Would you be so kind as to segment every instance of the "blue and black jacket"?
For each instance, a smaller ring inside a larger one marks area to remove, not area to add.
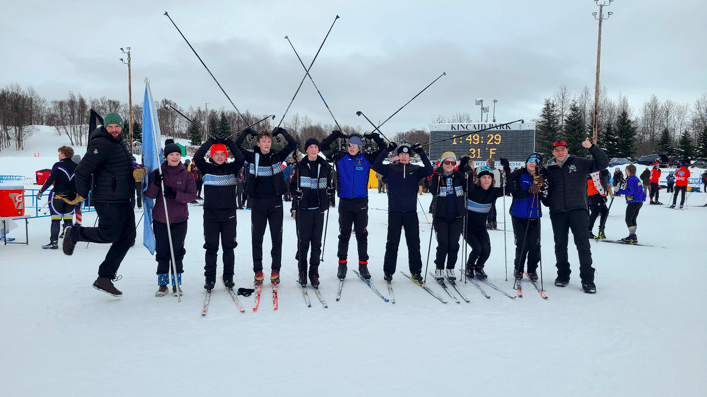
[[[511,192],[513,197],[513,201],[511,205],[510,212],[511,216],[527,219],[533,219],[540,218],[542,214],[540,202],[546,203],[547,197],[547,182],[543,183],[543,187],[540,193],[536,197],[528,191],[534,183],[534,179],[527,170],[525,166],[514,171],[510,176],[510,180],[512,183]]]
[[[632,174],[626,181],[626,187],[623,189],[619,189],[617,193],[622,194],[626,196],[626,203],[641,203],[645,202],[646,198],[646,194],[643,190],[643,186],[642,182],[639,178]]]
[[[379,149],[373,152],[364,154],[361,150],[356,156],[351,156],[346,150],[340,151],[331,148],[331,144],[338,138],[333,134],[323,140],[320,145],[321,151],[327,158],[327,160],[334,162],[338,176],[337,193],[339,197],[345,199],[364,198],[368,198],[368,183],[373,162],[378,158],[386,146],[383,140],[375,133],[372,138],[377,144]]]

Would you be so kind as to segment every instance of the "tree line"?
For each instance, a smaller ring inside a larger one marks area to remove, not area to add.
[[[606,87],[600,91],[597,125],[597,143],[607,154],[609,158],[616,157],[634,158],[647,154],[664,154],[686,160],[707,156],[707,94],[703,94],[694,104],[680,104],[670,100],[661,101],[654,95],[643,103],[636,111],[630,107],[627,97],[620,95],[615,100],[608,97]],[[580,146],[585,137],[592,135],[594,122],[594,98],[587,87],[578,95],[572,95],[565,85],[561,85],[551,98],[545,98],[544,105],[536,122],[536,150],[548,154],[552,151],[553,142],[565,140],[570,152],[579,156],[587,156],[589,151]]]

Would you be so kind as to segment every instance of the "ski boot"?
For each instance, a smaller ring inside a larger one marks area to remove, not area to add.
[[[233,281],[233,275],[229,275],[231,276],[223,276],[223,281],[226,287],[227,288],[232,289],[235,285],[235,283]]]
[[[596,239],[599,238],[595,235],[594,235],[592,231],[589,231],[588,236],[589,234],[589,239]]]
[[[310,283],[313,288],[318,288],[320,284],[319,277],[319,275],[315,273],[310,273],[309,276]]]
[[[634,234],[630,234],[630,235],[620,240],[619,241],[624,244],[626,244],[637,245],[638,241],[637,240],[637,236]]]
[[[600,230],[598,235],[597,238],[598,239],[606,239],[606,236],[603,229],[601,230]]]
[[[533,282],[537,282],[538,280],[538,276],[536,272],[534,271],[530,272],[530,270],[527,274],[529,279],[533,281]]]
[[[596,287],[594,283],[595,282],[588,281],[590,282],[582,282],[582,287],[584,292],[588,294],[595,294],[596,292]]]
[[[384,280],[389,283],[392,282],[393,275],[388,273],[385,273],[384,276]]]
[[[271,272],[271,276],[270,281],[271,279],[271,284],[275,285],[280,283],[279,272],[279,270],[272,270]]]
[[[569,284],[569,280],[558,277],[559,278],[556,278],[554,285],[558,287],[565,287]]]
[[[424,281],[420,273],[413,273],[411,277],[414,282],[420,285],[424,285]]]
[[[368,281],[371,277],[369,270],[368,272],[367,264],[369,264],[365,261],[359,261],[359,272],[362,277]]]
[[[523,270],[514,269],[514,276],[516,280],[522,280],[523,276]]]
[[[306,287],[307,283],[307,280],[306,271],[300,271],[299,274],[298,282],[302,288]]]
[[[467,265],[465,268],[465,275],[469,277],[469,278],[473,278],[474,276],[474,268],[468,264]]]
[[[54,241],[49,241],[51,242],[47,244],[42,246],[43,249],[50,249],[55,250],[53,249],[58,249],[58,243]]]
[[[655,205],[663,205],[663,203],[656,200],[655,203]]]
[[[681,204],[679,208],[682,210],[683,209],[683,205]]]
[[[439,281],[440,281],[444,279],[444,269],[438,269],[440,268],[436,269],[434,275],[435,273],[435,279]]]
[[[215,286],[215,281],[207,278],[205,282],[204,288],[208,291],[210,292]]]
[[[257,286],[262,285],[264,277],[264,274],[262,270],[255,272],[254,279],[254,285]]]
[[[478,267],[476,268],[475,269],[475,277],[480,280],[482,281],[487,279],[487,275],[484,271],[482,267]]]
[[[447,277],[450,281],[455,281],[456,279],[455,273],[453,268],[451,269],[446,269],[446,273]]]
[[[347,261],[345,260],[339,260],[338,264],[338,268],[337,277],[340,279],[345,279],[347,272]]]
[[[649,204],[651,205],[655,205],[654,201],[651,199]]]
[[[677,205],[673,204],[672,205],[671,204],[669,208],[673,208],[673,209],[677,207],[675,206]]]

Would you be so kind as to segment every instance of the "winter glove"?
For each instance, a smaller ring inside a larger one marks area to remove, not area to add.
[[[169,198],[173,200],[176,200],[176,195],[177,193],[173,188],[169,186],[165,186],[164,191],[164,197]]]
[[[372,140],[376,138],[374,137],[378,135],[377,134],[372,132],[368,132],[364,133],[363,137],[366,139]]]
[[[391,152],[395,151],[398,145],[394,142],[390,142],[386,148],[386,151]]]
[[[277,136],[278,135],[283,134],[287,132],[286,130],[280,127],[276,127],[272,132],[273,137]]]
[[[292,192],[293,198],[298,201],[300,201],[303,197],[303,192],[300,190],[296,190]]]
[[[75,205],[79,203],[84,201],[84,198],[77,194],[73,192],[70,192],[64,195],[57,195],[57,197],[61,198],[63,201],[70,205]]]
[[[258,132],[254,129],[252,127],[248,127],[245,131],[246,131],[248,135],[257,136]]]
[[[37,198],[37,200],[41,200],[42,198],[43,192],[40,190],[39,190],[36,196]]]
[[[415,153],[419,154],[424,153],[424,149],[423,149],[421,144],[419,143],[414,143],[411,148]]]
[[[620,184],[620,190],[625,190],[627,186],[627,185],[626,181],[622,181]]]
[[[344,133],[338,130],[334,130],[333,132],[332,130],[332,135],[333,135],[335,139],[343,138],[344,139],[348,138],[348,136]]]
[[[534,182],[532,186],[528,189],[531,194],[536,194],[541,192],[543,187],[544,181],[543,177],[540,175],[536,175],[534,178]]]
[[[508,159],[504,158],[501,158],[500,160],[501,164],[504,169],[509,168],[510,168],[510,164]]]
[[[336,189],[333,187],[328,187],[327,190],[327,195],[330,199],[334,197],[336,193]]]
[[[464,170],[468,164],[468,163],[470,159],[468,155],[462,155],[460,158],[459,170]]]
[[[154,173],[154,177],[153,184],[155,185],[159,188],[161,185],[162,179],[163,179],[161,174],[159,171]]]
[[[440,163],[440,166],[435,169],[435,174],[440,175],[444,174],[444,170],[442,165]]]
[[[245,297],[249,297],[255,291],[254,289],[240,288],[237,291],[237,295],[240,295]]]

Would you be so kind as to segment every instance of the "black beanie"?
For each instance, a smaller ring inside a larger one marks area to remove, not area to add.
[[[165,147],[163,152],[165,159],[169,154],[174,153],[176,152],[181,154],[181,149],[176,143],[175,144],[173,139],[167,139],[165,142]]]
[[[410,146],[403,144],[404,145],[400,145],[397,149],[397,154],[400,155],[401,153],[405,153],[409,154],[411,153],[411,149]]]
[[[320,144],[318,140],[315,138],[310,138],[306,140],[304,150],[306,151],[310,145],[315,145],[319,148],[320,148]]]

